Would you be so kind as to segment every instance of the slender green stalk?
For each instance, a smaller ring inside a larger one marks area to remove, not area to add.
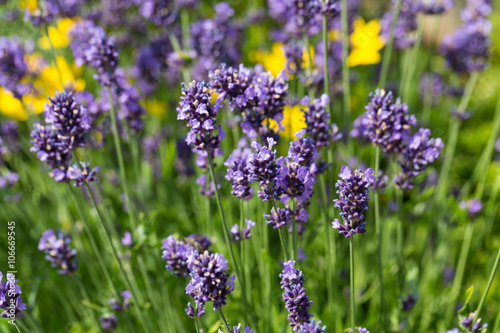
[[[200,330],[198,322],[198,308],[199,304],[196,303],[195,306],[194,315],[194,319],[196,331],[196,333],[200,333]]]
[[[348,27],[348,9],[347,0],[341,0],[341,20],[342,42],[342,77],[343,95],[344,117],[344,124],[350,124],[351,111],[350,110],[350,79],[349,68],[347,62],[349,47],[348,38],[349,34]]]
[[[221,307],[220,306],[217,310],[222,321],[224,325],[226,332],[227,333],[231,333],[232,331],[224,316],[223,312]]]
[[[485,290],[482,296],[479,304],[475,313],[475,316],[473,321],[472,322],[474,323],[479,315],[481,311],[492,284],[498,268],[498,266],[500,259],[500,248],[499,248],[491,273]]]
[[[295,207],[296,207],[295,203],[295,199],[292,199],[291,207],[292,225],[292,232],[291,249],[290,254],[291,252],[291,259],[293,260],[297,260],[298,252],[298,228],[297,223],[295,217]]]
[[[399,291],[400,295],[402,294],[404,287],[405,274],[404,253],[404,230],[403,232],[404,227],[403,222],[404,224],[403,218],[404,214],[403,201],[403,193],[401,189],[396,189],[396,196],[398,208],[397,234],[397,245],[396,243],[397,248],[398,268],[398,275]]]
[[[378,271],[380,286],[380,311],[381,325],[379,326],[381,331],[384,332],[386,327],[388,327],[386,314],[385,307],[385,302],[384,279],[383,274],[382,251],[382,236],[380,220],[380,216],[379,195],[378,191],[375,191],[374,196],[375,225],[376,229],[377,241],[377,251],[378,267]],[[376,145],[375,150],[375,177],[379,177],[380,153],[380,147]]]
[[[324,93],[329,96],[330,96],[329,76],[328,67],[328,56],[327,58],[328,52],[328,19],[326,15],[324,15],[323,18],[323,29],[322,33],[323,49],[323,66],[324,72],[323,70],[324,78]],[[327,103],[326,110],[327,112],[331,112],[331,108],[330,103]],[[330,120],[331,121],[333,121],[334,116],[331,113]]]
[[[391,24],[390,32],[387,44],[384,53],[381,72],[378,84],[378,88],[384,88],[386,83],[388,70],[394,41],[394,33],[396,25],[399,19],[402,1],[403,0],[396,0],[394,11]],[[343,2],[341,6],[344,6]]]
[[[474,224],[469,221],[464,234],[464,237],[457,267],[456,275],[455,276],[450,294],[452,299],[448,307],[445,317],[445,325],[451,324],[451,322],[454,312],[456,303],[459,296],[462,283],[465,271],[467,259],[472,240],[474,229]]]
[[[419,50],[421,45],[421,41],[423,32],[424,23],[424,19],[422,16],[419,20],[417,30],[417,37],[412,50],[408,72],[406,74],[406,78],[402,92],[402,97],[404,101],[409,102],[409,97],[411,85],[414,81],[414,74],[417,66],[417,62]]]
[[[355,332],[355,326],[356,328],[355,319],[355,296],[354,275],[354,240],[352,235],[349,239],[350,264],[350,287],[351,309],[351,322],[352,332]]]
[[[328,215],[328,206],[326,196],[326,187],[325,182],[326,175],[322,175],[320,179],[321,181],[320,186],[321,208],[323,219],[325,250],[326,280],[327,278],[327,291],[328,301],[330,308],[330,312],[334,314],[335,302],[334,304],[333,289],[332,261],[332,257],[330,254],[331,247],[330,234],[332,230],[330,222]]]
[[[245,283],[244,279],[241,274],[235,257],[230,239],[229,229],[228,229],[226,220],[218,188],[218,186],[214,171],[212,158],[209,152],[207,155],[209,170],[212,180],[214,184],[215,191],[215,195],[220,215],[222,222],[225,239],[229,250],[232,263],[234,268],[236,272],[237,278],[241,286],[242,294],[245,303],[249,305],[246,293]],[[253,322],[253,316],[252,311],[249,311],[250,317],[252,317]]]
[[[500,308],[499,308],[496,318],[494,326],[492,332],[498,332],[498,328],[500,327]]]
[[[136,226],[134,211],[131,200],[125,172],[125,168],[118,130],[117,123],[116,115],[110,88],[108,86],[107,90],[110,109],[110,114],[112,125],[113,138],[119,166],[120,180],[121,186],[122,184],[122,189],[125,194],[128,208],[129,212],[129,220],[131,231],[135,230]]]
[[[189,11],[186,9],[182,9],[180,14],[181,14],[182,37],[183,47],[184,50],[189,50],[190,48],[190,41],[189,20]]]
[[[103,216],[98,206],[94,196],[88,184],[86,184],[87,189],[93,205],[96,210],[98,214],[101,225],[105,232],[105,235],[107,239],[108,243],[112,250],[113,254],[119,265],[119,269],[123,279],[128,289],[132,289],[132,285],[126,273],[115,246],[114,245],[109,231],[104,222]],[[137,304],[134,308],[136,311],[140,321],[144,328],[146,322],[149,329],[151,329],[150,325],[150,321],[146,321],[144,317],[142,311],[139,310],[139,306],[140,304],[138,298],[137,293],[134,292],[132,296],[134,300]]]
[[[283,235],[283,228],[281,228],[278,233],[279,235],[281,245],[285,260],[286,261],[290,260],[288,258],[287,246],[286,248],[286,246]]]

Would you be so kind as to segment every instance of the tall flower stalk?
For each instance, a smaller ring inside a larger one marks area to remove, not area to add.
[[[349,124],[351,119],[350,100],[350,80],[349,67],[347,61],[349,50],[349,44],[348,40],[349,36],[348,17],[348,9],[347,0],[341,0],[341,20],[342,42],[342,79],[344,115],[344,124]],[[324,55],[325,60],[327,57],[327,52]]]

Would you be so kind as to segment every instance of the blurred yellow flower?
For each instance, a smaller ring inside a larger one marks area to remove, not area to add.
[[[282,137],[288,139],[288,140],[297,139],[297,138],[294,134],[301,130],[306,128],[305,119],[301,110],[301,105],[289,106],[285,106],[283,114],[284,118],[283,120],[284,130],[279,133]],[[278,129],[277,122],[272,119],[269,124],[269,127],[275,131]]]
[[[384,44],[379,35],[381,29],[379,21],[375,19],[365,23],[364,18],[358,18],[353,22],[354,30],[351,36],[351,41],[353,49],[349,55],[347,60],[350,67],[361,65],[369,65],[378,63],[382,59],[379,51],[383,48]]]
[[[273,43],[272,47],[270,52],[260,51],[256,51],[253,56],[254,60],[262,64],[272,75],[276,76],[281,70],[285,69],[286,63],[286,59],[284,51],[284,45],[281,43]],[[309,47],[310,53],[303,51],[303,62],[302,67],[307,69],[309,66],[309,53],[314,62],[314,48],[311,46]]]
[[[19,99],[15,98],[11,92],[0,87],[0,111],[8,117],[19,121],[23,121],[27,120],[27,114],[24,108],[22,103]]]
[[[20,0],[18,4],[18,8],[22,10],[27,9],[31,12],[35,11],[38,7],[38,5],[37,0]]]
[[[148,114],[150,114],[155,116],[159,118],[163,118],[165,115],[167,111],[167,105],[165,102],[154,100],[148,100],[141,102],[142,106],[147,110]]]
[[[331,40],[340,41],[341,36],[341,32],[338,30],[333,29],[328,32],[329,39]]]
[[[42,37],[38,40],[38,44],[40,48],[46,50],[52,48],[50,47],[49,38],[54,48],[66,48],[69,44],[69,31],[73,25],[74,21],[68,18],[64,18],[57,21],[56,26],[48,26],[48,39],[47,36]]]

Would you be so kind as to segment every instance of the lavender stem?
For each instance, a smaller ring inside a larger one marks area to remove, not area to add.
[[[347,0],[341,0],[341,19],[342,41],[342,80],[343,92],[344,114],[344,124],[350,124],[351,111],[350,108],[350,77],[348,63],[347,65],[348,49],[349,45],[348,40],[349,33],[348,28],[348,11]],[[327,57],[326,53],[323,57]]]
[[[355,296],[354,275],[354,243],[353,234],[349,239],[350,264],[350,287],[351,309],[351,322],[352,332],[355,332],[355,326],[356,328],[355,319]]]
[[[384,332],[386,327],[388,327],[386,315],[385,310],[385,302],[384,279],[383,275],[382,252],[382,235],[380,221],[380,217],[379,196],[378,191],[375,191],[374,196],[374,207],[375,223],[377,239],[377,251],[378,267],[378,271],[380,286],[380,315],[382,319],[380,327],[381,331]],[[377,144],[375,147],[375,164],[374,173],[376,177],[379,177],[380,159],[380,148]]]

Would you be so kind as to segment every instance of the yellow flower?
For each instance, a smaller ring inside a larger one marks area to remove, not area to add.
[[[19,121],[23,121],[27,120],[27,113],[23,106],[22,102],[19,99],[15,98],[11,92],[0,87],[0,111],[8,117]]]
[[[305,120],[303,114],[301,110],[301,105],[296,105],[294,106],[285,106],[283,114],[284,118],[283,120],[284,130],[279,133],[282,137],[288,139],[288,140],[297,139],[297,138],[294,134],[301,130],[306,128]],[[275,131],[279,129],[276,121],[270,119],[269,127]]]
[[[349,67],[352,67],[360,65],[369,65],[378,63],[382,59],[379,51],[383,48],[384,44],[379,35],[381,28],[378,20],[372,20],[367,23],[366,24],[363,18],[358,18],[353,22],[354,30],[351,36],[351,41],[353,48],[347,59]]]
[[[40,48],[46,50],[52,48],[50,47],[49,38],[54,48],[66,48],[69,44],[69,31],[73,25],[74,21],[68,18],[64,18],[57,21],[56,27],[52,26],[48,27],[48,39],[47,36],[42,37],[38,40],[38,44]]]
[[[24,10],[25,8],[29,10],[31,12],[35,11],[38,7],[37,1],[35,0],[20,0],[18,4],[19,9]]]
[[[279,72],[285,68],[286,64],[286,59],[284,51],[284,45],[281,43],[274,43],[271,48],[271,52],[260,51],[256,51],[253,56],[254,60],[262,64],[272,75],[276,76]],[[314,48],[311,46],[309,47],[310,53],[303,51],[303,62],[302,67],[307,69],[309,66],[309,53],[314,62]]]
[[[142,102],[141,101],[142,106],[146,109],[148,113],[155,116],[159,118],[163,118],[165,115],[167,111],[167,105],[165,102],[154,100],[147,100]]]

